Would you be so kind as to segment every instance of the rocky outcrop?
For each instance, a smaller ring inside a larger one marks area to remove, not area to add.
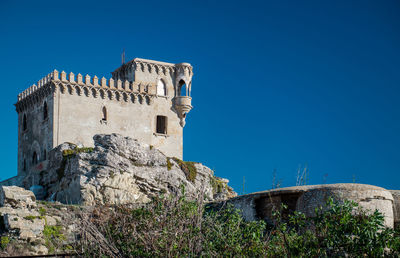
[[[200,163],[190,162],[185,162],[175,158],[166,157],[163,153],[149,145],[140,144],[137,140],[115,134],[109,135],[94,135],[95,148],[80,148],[73,144],[67,143],[62,144],[49,153],[49,160],[47,169],[39,174],[32,174],[25,177],[21,185],[28,189],[34,184],[43,187],[44,199],[51,201],[57,201],[68,204],[81,204],[85,205],[135,203],[147,203],[152,197],[160,195],[180,194],[183,187],[188,197],[195,198],[201,193],[207,201],[217,201],[236,196],[235,192],[227,185],[228,180],[215,177],[212,170]]]
[[[33,255],[44,255],[49,253],[65,253],[72,248],[72,244],[76,241],[76,238],[79,220],[75,211],[76,207],[72,206],[66,206],[59,203],[44,203],[46,202],[37,203],[34,195],[32,192],[16,186],[2,186],[0,189],[0,219],[1,247],[0,256]]]
[[[394,227],[394,210],[396,208],[392,194],[387,190],[377,186],[358,184],[331,184],[327,185],[321,185],[301,186],[281,188],[239,196],[225,202],[230,203],[236,208],[240,209],[245,219],[250,221],[253,220],[262,219],[271,222],[273,221],[272,213],[274,209],[280,208],[281,204],[285,204],[288,208],[283,215],[285,217],[289,213],[296,211],[302,212],[307,216],[313,216],[316,207],[324,206],[329,196],[339,201],[350,200],[357,202],[362,209],[373,211],[377,209],[385,216],[385,225],[389,227]]]

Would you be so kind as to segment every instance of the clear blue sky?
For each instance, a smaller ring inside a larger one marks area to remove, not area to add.
[[[0,150],[1,180],[16,174],[17,142],[17,114],[13,105],[16,101],[17,94],[54,69],[70,72],[110,77],[110,72],[119,66],[121,52],[125,47],[127,59],[138,57],[171,62],[190,62],[194,67],[192,93],[194,109],[189,113],[184,133],[184,159],[203,163],[216,170],[216,175],[230,179],[232,186],[241,194],[243,177],[245,175],[245,193],[271,188],[274,168],[283,186],[295,185],[297,167],[309,166],[309,184],[348,182],[366,183],[394,189],[400,188],[400,1],[203,1],[47,1],[13,1],[1,0],[0,5],[0,71],[2,124],[0,128],[2,146]]]

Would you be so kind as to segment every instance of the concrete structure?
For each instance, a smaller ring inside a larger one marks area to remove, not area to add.
[[[183,153],[183,130],[186,115],[191,109],[191,84],[193,73],[191,64],[185,63],[175,64],[136,58],[112,72],[112,78],[108,80],[94,76],[77,74],[54,71],[18,95],[18,101],[15,105],[18,113],[18,175],[46,170],[46,162],[49,151],[63,142],[70,142],[84,146],[93,146],[93,135],[116,133],[137,139],[141,142],[153,146],[162,151],[165,155],[182,159]]]
[[[379,210],[385,216],[385,225],[392,228],[398,224],[399,220],[397,213],[400,210],[398,206],[400,202],[395,202],[392,193],[390,191],[380,187],[370,185],[358,184],[328,184],[326,185],[308,185],[282,188],[242,195],[228,200],[223,203],[216,203],[215,206],[224,205],[225,203],[230,203],[236,208],[240,210],[243,216],[247,221],[251,221],[261,219],[271,223],[273,222],[272,210],[279,209],[283,203],[289,207],[282,213],[283,219],[295,211],[303,212],[308,218],[313,216],[316,207],[324,206],[329,196],[338,201],[349,200],[357,202],[361,208],[371,211]]]

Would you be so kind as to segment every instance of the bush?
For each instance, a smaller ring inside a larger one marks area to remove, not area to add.
[[[60,226],[51,226],[45,225],[44,227],[43,234],[45,242],[45,244],[49,251],[49,253],[54,253],[58,248],[62,246],[64,240],[66,239],[62,232],[61,233],[62,227]]]
[[[289,254],[297,256],[326,257],[337,256],[358,257],[362,256],[375,257],[387,255],[394,256],[400,255],[399,248],[400,239],[394,230],[384,226],[384,216],[377,210],[372,213],[361,209],[357,203],[345,200],[343,203],[339,203],[330,198],[327,202],[325,208],[316,208],[314,217],[306,218],[303,213],[296,212],[290,216],[287,222],[283,221],[280,216],[280,212],[275,212],[275,225],[274,229],[271,233],[270,254],[274,256],[285,256]]]
[[[9,237],[5,236],[2,236],[1,238],[0,245],[2,250],[4,250],[10,242],[10,241]]]
[[[85,256],[126,257],[191,257],[195,256],[216,257],[286,257],[290,256],[301,257],[319,257],[342,256],[354,257],[367,256],[399,256],[400,232],[384,227],[382,214],[376,211],[371,214],[360,209],[356,203],[350,202],[338,203],[329,198],[325,208],[316,209],[314,218],[306,218],[304,214],[296,212],[283,221],[280,210],[274,212],[274,225],[268,225],[263,221],[246,222],[237,210],[230,206],[217,210],[205,208],[201,197],[196,201],[188,201],[183,197],[177,198],[157,198],[152,202],[141,207],[119,206],[114,208],[98,207],[90,214],[82,214],[82,238],[80,243],[79,250],[84,250]],[[354,215],[354,209],[358,209],[358,215]]]

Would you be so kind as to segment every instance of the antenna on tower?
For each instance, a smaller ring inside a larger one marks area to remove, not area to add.
[[[124,48],[121,56],[122,66],[125,62],[125,50]]]

